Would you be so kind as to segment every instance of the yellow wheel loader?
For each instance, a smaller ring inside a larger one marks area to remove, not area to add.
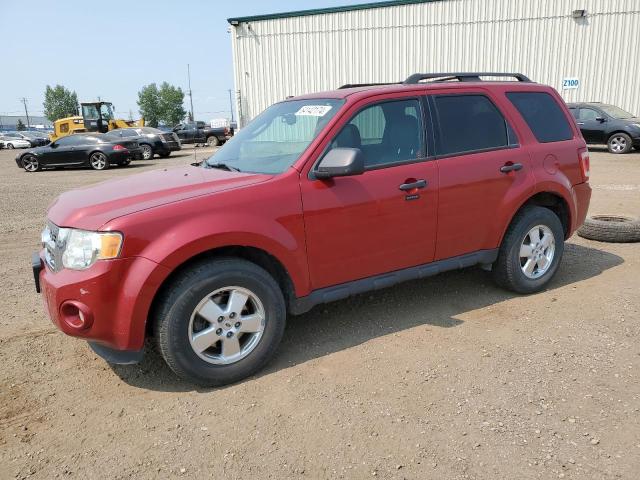
[[[91,102],[81,103],[82,111],[82,116],[75,116],[59,119],[54,122],[54,132],[48,136],[52,142],[61,137],[76,133],[87,132],[98,132],[103,133],[120,128],[135,127],[140,127],[144,126],[144,119],[140,119],[135,121],[128,121],[121,119],[115,119],[113,109],[112,103],[99,101],[100,102]]]

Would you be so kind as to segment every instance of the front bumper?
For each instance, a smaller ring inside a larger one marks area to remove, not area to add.
[[[44,262],[42,254],[33,254],[32,265],[37,290],[41,291],[45,308],[53,323],[65,334],[87,340],[97,345],[97,353],[112,350],[111,356],[105,354],[105,358],[110,361],[117,357],[116,353],[126,360],[136,356],[133,352],[141,352],[144,346],[146,322],[152,300],[162,281],[169,273],[167,269],[146,258],[138,257],[99,261],[87,270],[79,271],[65,269],[54,273]]]

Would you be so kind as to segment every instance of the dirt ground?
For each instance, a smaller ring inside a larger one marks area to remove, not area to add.
[[[269,478],[518,479],[638,479],[640,463],[640,244],[607,244],[571,238],[560,270],[547,292],[519,297],[495,287],[486,272],[476,269],[455,272],[331,304],[291,319],[276,359],[259,375],[227,388],[201,390],[179,381],[152,351],[139,366],[110,367],[81,341],[60,334],[46,318],[30,272],[30,253],[38,248],[47,205],[64,190],[119,176],[193,161],[193,151],[101,172],[87,170],[53,171],[29,174],[16,167],[12,152],[0,151],[0,295],[0,478],[166,478],[265,479]],[[592,152],[593,213],[640,213],[640,152],[617,157],[595,148]]]

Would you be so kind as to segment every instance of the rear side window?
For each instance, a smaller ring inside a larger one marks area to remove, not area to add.
[[[573,132],[563,111],[556,101],[550,94],[543,92],[511,92],[506,94],[508,98],[520,113],[539,142],[544,143],[555,142],[573,139]]]
[[[505,148],[518,144],[515,134],[501,113],[488,97],[481,95],[441,95],[433,97],[438,123],[437,148],[439,155],[449,155]]]

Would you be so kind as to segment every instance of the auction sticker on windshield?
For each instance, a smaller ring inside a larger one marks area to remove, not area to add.
[[[322,117],[328,113],[332,108],[331,106],[321,105],[305,105],[298,110],[295,114],[297,116],[309,116]]]

